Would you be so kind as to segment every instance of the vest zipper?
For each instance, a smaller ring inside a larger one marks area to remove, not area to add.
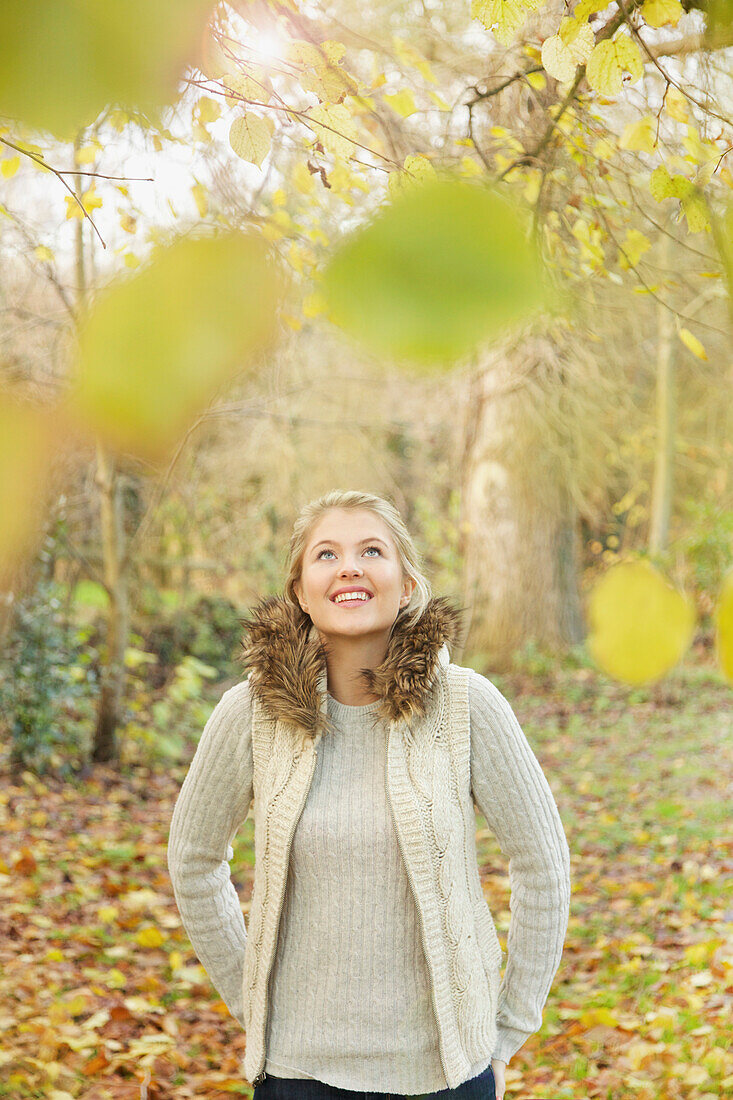
[[[300,807],[295,817],[287,838],[286,847],[288,858],[284,885],[281,896],[276,921],[276,928],[279,936],[279,924],[286,894],[290,849],[295,830],[305,805],[310,787],[309,783]],[[269,987],[274,959],[273,957],[267,977],[265,996],[265,1039],[267,1030],[267,1019],[269,1011]],[[260,1084],[266,1079],[267,1075],[264,1069],[252,1081],[253,1086]],[[317,756],[317,750],[314,748],[314,761]],[[277,949],[277,938],[275,944],[275,953]],[[266,1061],[266,1050],[264,1056]]]
[[[448,1080],[443,1060],[440,1039],[440,1031],[431,969],[428,960],[426,946],[426,939],[422,913],[418,901],[408,861],[406,861],[393,809],[389,789],[388,772],[389,738],[385,763],[385,786],[387,797],[387,802],[395,829],[395,833],[412,894],[420,925],[421,938],[430,988],[434,1016],[438,1032],[439,1042],[438,1052],[444,1075]]]

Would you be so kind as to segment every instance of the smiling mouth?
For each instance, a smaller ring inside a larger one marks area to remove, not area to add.
[[[356,606],[368,603],[373,597],[364,595],[366,596],[358,596],[351,599],[332,599],[332,601],[336,606],[343,607],[356,607]]]

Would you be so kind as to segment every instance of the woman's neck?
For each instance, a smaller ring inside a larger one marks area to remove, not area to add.
[[[379,698],[368,690],[360,673],[363,668],[375,669],[384,661],[387,649],[387,636],[381,633],[376,635],[359,636],[354,638],[329,636],[323,640],[326,651],[328,693],[339,702],[345,705],[360,706],[374,702]]]

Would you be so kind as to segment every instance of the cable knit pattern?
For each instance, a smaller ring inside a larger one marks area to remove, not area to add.
[[[277,1076],[313,1076],[344,1088],[410,1095],[458,1085],[482,1071],[494,1056],[507,1062],[541,1024],[543,1007],[560,960],[570,907],[569,850],[552,792],[508,702],[486,677],[452,664],[443,645],[424,717],[409,722],[378,717],[371,744],[358,757],[364,783],[347,785],[355,757],[344,751],[350,730],[347,714],[369,708],[340,708],[345,744],[322,743],[323,722],[314,737],[265,711],[245,682],[225,693],[206,726],[173,812],[168,857],[176,900],[194,949],[230,1010],[248,1032],[243,1071],[251,1083],[264,1071]],[[475,857],[475,801],[509,861],[511,893],[506,972],[500,985],[501,948],[481,886]],[[350,886],[296,872],[299,867],[349,859],[348,839],[372,813],[378,822],[377,792],[384,801],[383,829],[373,834],[385,866],[382,884],[368,859],[342,873]],[[229,874],[230,842],[255,800],[255,883],[247,930]],[[395,1022],[389,1049],[385,1049],[384,1002],[400,1005],[406,980],[402,966],[412,967],[411,988],[430,992],[430,999],[410,1017],[412,1031]],[[361,989],[352,1003],[352,975],[369,974],[364,959],[384,960],[385,945],[394,945],[395,962],[383,970],[395,983],[392,994],[373,977],[371,1002]],[[404,899],[402,907],[380,907],[374,893],[382,887]],[[320,999],[323,1035],[307,998],[315,985]],[[316,792],[327,759],[331,796]],[[322,679],[322,707],[328,699]]]

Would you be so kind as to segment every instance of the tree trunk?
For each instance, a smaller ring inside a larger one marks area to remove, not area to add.
[[[103,567],[103,578],[109,599],[107,614],[107,650],[101,673],[101,685],[91,757],[94,762],[110,761],[118,758],[117,730],[120,724],[125,672],[124,658],[129,629],[129,602],[126,569],[122,568],[124,535],[120,487],[114,461],[102,442],[97,440],[97,469],[95,480],[99,493]],[[84,243],[84,219],[76,223],[75,255],[77,315],[81,317],[86,304],[88,279]],[[81,199],[83,187],[81,174],[74,177],[76,194]],[[75,143],[75,150],[82,144],[84,134],[79,134]]]
[[[580,568],[579,534],[575,505],[553,447],[548,445],[541,419],[527,415],[526,400],[517,371],[505,358],[473,380],[468,400],[462,475],[462,516],[464,571],[463,602],[470,616],[465,649],[496,670],[510,668],[513,651],[531,641],[552,652],[582,641],[585,632],[578,583]]]
[[[667,548],[673,493],[676,417],[673,317],[671,311],[660,302],[658,306],[658,330],[656,393],[656,413],[657,429],[649,538],[649,549],[652,554],[662,553]],[[664,267],[669,264],[669,238],[665,238]]]
[[[107,452],[103,444],[97,443],[98,466],[95,481],[99,489],[104,581],[109,597],[107,616],[107,651],[103,669],[92,755],[94,762],[109,761],[118,757],[117,730],[120,724],[125,674],[124,658],[129,629],[129,597],[126,571],[122,569],[124,530],[120,484],[113,458]]]

